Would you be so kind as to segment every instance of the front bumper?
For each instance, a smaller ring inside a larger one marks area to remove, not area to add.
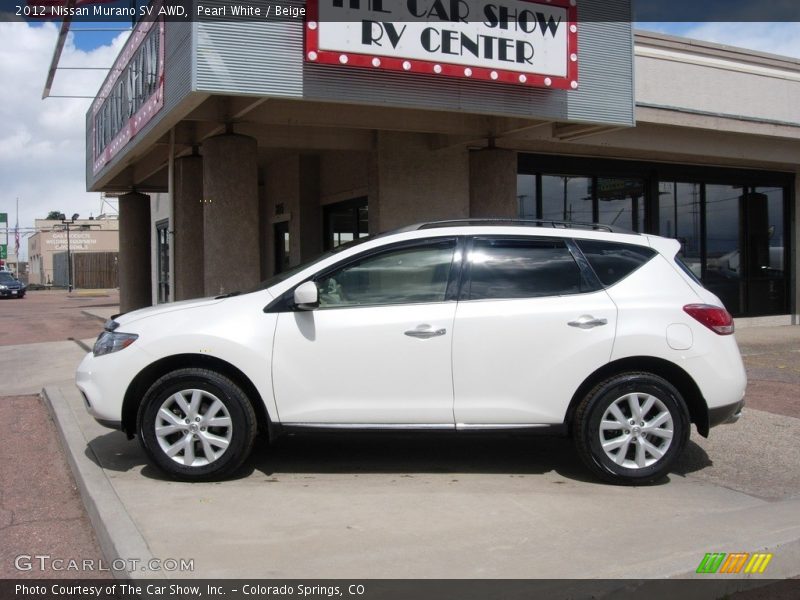
[[[134,377],[150,362],[150,356],[132,346],[111,354],[95,357],[91,352],[86,355],[78,367],[76,373],[76,384],[84,398],[87,411],[102,425],[114,428],[120,428],[114,424],[122,423],[122,410],[125,394]]]

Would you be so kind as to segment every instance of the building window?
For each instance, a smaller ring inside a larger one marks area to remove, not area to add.
[[[170,261],[169,254],[169,240],[168,221],[164,220],[156,223],[157,245],[157,297],[158,303],[165,303],[170,301],[169,270],[169,265]]]
[[[658,233],[663,236],[677,239],[681,244],[681,254],[683,261],[698,279],[702,279],[701,224],[701,185],[696,183],[664,182],[658,183],[659,224]]]
[[[795,184],[791,175],[759,171],[598,159],[527,155],[520,155],[517,193],[520,218],[562,221],[597,222],[640,232],[657,234],[679,240],[681,259],[707,288],[718,296],[734,316],[786,314],[790,311],[789,280],[788,189]]]
[[[328,250],[357,239],[367,236],[369,232],[368,223],[368,200],[365,196],[360,198],[325,206],[323,210],[324,228],[325,233],[324,248]]]
[[[273,225],[274,245],[274,269],[273,273],[276,275],[289,269],[290,265],[290,243],[289,222],[287,220],[278,222]]]
[[[592,179],[588,177],[563,175],[542,175],[541,179],[542,199],[542,206],[541,219],[588,222],[593,222],[592,193]]]
[[[596,181],[596,194],[598,210],[598,222],[620,227],[633,231],[640,231],[640,214],[644,206],[645,184],[644,179],[632,178],[598,177]]]

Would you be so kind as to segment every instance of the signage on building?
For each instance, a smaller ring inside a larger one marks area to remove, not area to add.
[[[93,172],[96,173],[114,157],[155,115],[164,105],[164,18],[157,19],[139,21],[109,73],[94,102],[91,116],[93,157]],[[157,14],[161,1],[154,3],[153,14]]]
[[[576,89],[578,85],[578,30],[576,0],[307,0],[308,15],[305,27],[305,58],[307,62],[359,67],[375,70],[389,70],[563,89]]]
[[[91,232],[77,232],[69,231],[69,244],[67,240],[67,232],[52,233],[49,238],[45,242],[47,249],[52,251],[65,250],[69,249],[73,251],[84,250],[91,250],[93,245],[97,244],[97,239],[94,238]]]
[[[642,197],[644,194],[644,184],[642,179],[598,178],[596,190],[598,198],[608,200],[621,199],[625,199],[633,197]],[[591,182],[590,180],[588,193],[591,197]]]

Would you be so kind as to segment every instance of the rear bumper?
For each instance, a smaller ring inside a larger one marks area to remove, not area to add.
[[[708,409],[709,427],[714,427],[718,425],[734,423],[738,421],[742,414],[745,403],[744,399],[731,404]]]

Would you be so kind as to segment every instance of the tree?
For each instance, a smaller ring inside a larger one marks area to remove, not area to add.
[[[50,220],[63,220],[66,218],[64,213],[63,212],[55,211],[50,211],[45,219]]]

